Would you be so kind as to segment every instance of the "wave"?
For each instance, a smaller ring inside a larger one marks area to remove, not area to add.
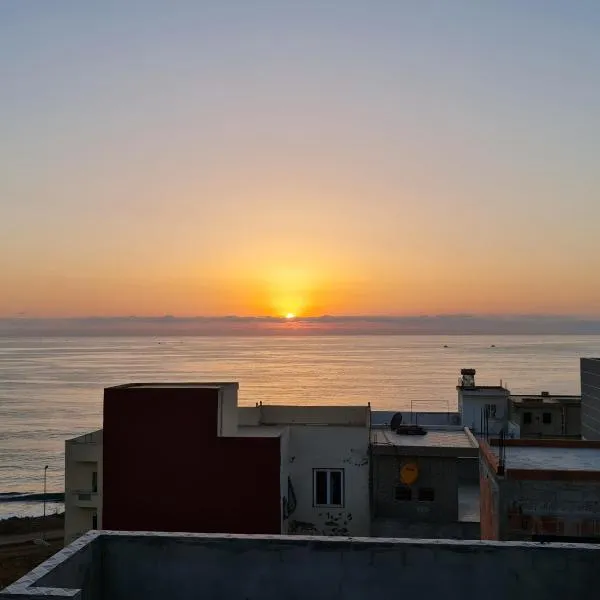
[[[44,498],[48,502],[64,502],[64,498],[65,494],[63,492],[39,493],[15,492],[0,492],[0,503],[13,502],[43,502]]]

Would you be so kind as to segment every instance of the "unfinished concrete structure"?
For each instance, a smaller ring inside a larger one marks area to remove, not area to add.
[[[386,427],[372,428],[371,436],[372,454],[372,535],[387,537],[441,537],[465,539],[479,539],[479,515],[477,469],[479,451],[477,441],[466,428],[434,427],[422,428],[422,435],[407,435]]]
[[[581,358],[580,365],[580,370],[582,401],[581,420],[582,437],[587,440],[593,440],[600,441],[600,358]]]
[[[551,540],[600,541],[600,442],[587,442],[579,440],[503,440],[492,439],[487,442],[480,439],[480,477],[481,539],[546,541]]]
[[[171,600],[213,599],[246,600],[300,598],[362,600],[373,597],[440,598],[467,600],[550,600],[554,599],[589,600],[600,586],[600,546],[580,544],[549,544],[414,540],[329,538],[292,536],[240,536],[95,532],[84,536],[0,593],[2,600],[50,597],[56,600],[155,600],[167,598]]]

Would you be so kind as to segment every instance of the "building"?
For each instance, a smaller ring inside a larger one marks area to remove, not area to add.
[[[429,427],[416,430],[410,426],[405,428],[401,427],[393,431],[388,427],[373,428],[371,434],[372,462],[372,535],[383,537],[441,537],[465,539],[479,539],[478,467],[478,442],[465,427]]]
[[[133,384],[104,389],[104,430],[66,442],[66,509],[65,538],[67,543],[91,528],[133,530],[246,533],[306,533],[326,535],[370,535],[369,487],[369,450],[370,406],[237,406],[238,383],[219,383]]]
[[[552,439],[540,440],[515,439],[509,440],[491,439],[487,441],[480,440],[480,478],[481,538],[493,540],[520,540],[543,541],[551,540],[574,541],[600,541],[600,442],[588,442],[580,440]]]
[[[519,428],[521,438],[534,437],[560,437],[581,438],[581,396],[573,395],[553,395],[542,391],[540,395],[510,395],[510,420]]]
[[[497,386],[493,385],[477,385],[475,381],[476,369],[462,369],[457,388],[458,394],[458,410],[461,420],[461,424],[475,433],[485,432],[491,434],[497,434],[506,429],[509,418],[509,390],[501,384]]]
[[[56,600],[162,600],[223,599],[236,600],[289,598],[293,599],[350,600],[378,597],[442,598],[452,600],[564,600],[591,600],[600,586],[600,546],[581,544],[539,544],[469,541],[385,539],[359,539],[292,536],[254,536],[113,532],[91,532],[58,553],[0,593],[1,600],[49,598]]]
[[[65,446],[65,541],[68,542],[82,535],[91,529],[98,529],[102,520],[102,491],[103,487],[102,476],[102,451],[103,431],[99,430],[66,441]]]
[[[583,438],[587,440],[596,440],[600,441],[600,358],[581,358],[580,363],[580,370],[582,402],[581,415],[581,433]]]

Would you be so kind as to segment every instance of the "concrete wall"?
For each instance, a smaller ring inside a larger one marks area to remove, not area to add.
[[[462,425],[478,432],[481,430],[481,411],[487,404],[496,406],[496,420],[490,419],[490,431],[496,432],[496,429],[500,429],[504,423],[508,418],[508,390],[494,390],[462,388],[458,388],[459,400],[459,406],[461,410]]]
[[[370,408],[366,406],[294,406],[260,405],[260,423],[264,425],[291,425],[295,424],[316,425],[345,425],[359,427],[368,427],[370,423]]]
[[[102,526],[102,499],[103,479],[102,456],[102,430],[100,430],[72,440],[67,440],[65,444],[65,542],[67,543],[91,529],[93,525],[93,515],[97,514],[98,528]],[[97,493],[92,492],[93,472],[97,472]],[[82,502],[79,499],[79,492],[90,493],[90,500]]]
[[[600,547],[581,544],[543,544],[409,540],[247,536],[157,535],[106,534],[92,542],[100,548],[102,559],[94,558],[92,552],[81,556],[84,561],[66,559],[59,575],[46,572],[45,582],[68,587],[83,585],[84,598],[92,600],[150,600],[168,598],[172,600],[210,599],[248,600],[294,598],[361,600],[372,597],[442,598],[452,600],[507,600],[590,600],[600,586]],[[29,581],[9,587],[0,597],[36,597],[35,570]],[[101,581],[94,580],[94,570],[99,563]],[[92,577],[82,581],[86,566]],[[37,574],[47,569],[42,565]]]
[[[581,421],[581,433],[583,438],[587,440],[600,440],[600,359],[586,358],[582,358],[580,362],[581,392],[582,396]]]
[[[397,456],[376,454],[372,456],[373,464],[373,484],[374,514],[375,518],[391,518],[410,519],[419,521],[456,522],[458,518],[458,480],[457,459],[452,457]],[[395,488],[400,485],[400,472],[403,464],[414,463],[418,466],[418,479],[414,484],[409,486],[412,495],[411,500],[395,500]],[[420,488],[432,488],[435,494],[434,501],[418,501]]]
[[[238,383],[230,383],[221,387],[219,391],[219,435],[226,437],[232,437],[237,434],[238,424]]]
[[[513,480],[509,478],[499,481],[502,505],[501,510],[500,539],[520,539],[529,540],[535,535],[565,536],[574,537],[600,537],[600,481],[547,481]]]
[[[482,540],[497,540],[501,539],[500,524],[500,494],[495,472],[486,460],[484,456],[482,456],[479,463],[480,469],[480,534]]]
[[[370,534],[369,483],[369,431],[368,427],[330,426],[299,426],[290,427],[289,456],[289,473],[295,490],[297,501],[297,508],[288,523],[288,532],[302,534],[366,536]],[[344,469],[344,506],[339,509],[313,506],[313,469]]]
[[[565,435],[574,436],[580,435],[581,431],[581,409],[580,405],[577,406],[557,404],[542,404],[540,401],[539,405],[532,405],[514,406],[512,413],[513,418],[517,419],[520,426],[521,437],[535,436],[558,437]],[[550,414],[551,423],[544,423],[544,413]],[[525,413],[529,413],[531,419],[530,423],[525,423]]]

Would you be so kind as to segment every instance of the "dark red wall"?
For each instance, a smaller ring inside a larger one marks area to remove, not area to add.
[[[146,388],[124,387],[106,389],[104,396],[103,487],[103,529],[130,530],[240,533],[280,533],[280,438],[217,438],[218,390],[197,388]]]

